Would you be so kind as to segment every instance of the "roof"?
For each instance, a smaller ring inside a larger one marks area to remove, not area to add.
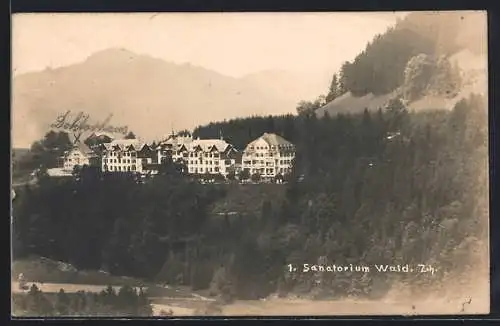
[[[137,139],[117,139],[115,140],[114,140],[109,143],[104,144],[104,145],[108,150],[114,148],[112,147],[118,146],[121,150],[125,150],[128,146],[132,145],[136,150],[140,150],[147,144]]]
[[[214,145],[218,152],[222,152],[226,151],[229,146],[233,147],[223,139],[194,139],[194,140],[190,137],[173,137],[159,144],[159,148],[164,148],[168,145],[171,145],[173,150],[179,150],[183,146],[185,146],[187,150],[192,150],[198,146],[203,150],[201,151],[207,152],[211,151]]]
[[[74,150],[78,150],[82,153],[86,155],[95,155],[96,153],[89,147],[84,143],[82,142],[77,142],[72,149],[68,152],[65,153],[67,153],[71,152]]]
[[[264,134],[255,140],[249,143],[248,146],[251,145],[257,141],[261,139],[265,141],[268,145],[273,146],[282,146],[284,145],[293,146],[293,144],[287,140],[280,136],[273,133],[264,133]]]
[[[263,139],[270,145],[291,145],[293,144],[282,137],[278,135],[271,133],[265,133],[260,137]]]
[[[90,134],[89,138],[94,137],[107,137],[113,139],[115,139],[120,138],[116,136],[118,135],[113,133],[102,131],[96,131],[91,134]]]
[[[161,142],[160,141],[160,145],[166,144],[173,145],[178,145],[185,144],[189,143],[193,141],[192,137],[188,136],[170,136],[165,140]]]
[[[225,141],[221,139],[197,139],[185,145],[190,150],[194,149],[195,147],[200,146],[203,151],[207,152],[211,150],[215,146],[216,149],[220,152],[224,152],[230,144],[229,144]]]

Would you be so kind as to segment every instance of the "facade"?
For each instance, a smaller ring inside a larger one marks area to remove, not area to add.
[[[135,139],[121,139],[117,140],[113,140],[112,142],[103,144],[102,157],[102,170],[108,172],[128,172],[147,173],[146,165],[150,165],[156,163],[155,151],[150,148],[147,144]]]
[[[64,155],[63,160],[63,166],[62,170],[66,172],[72,172],[75,166],[99,166],[99,156],[92,150],[86,145],[84,143],[78,142],[73,148]]]
[[[157,147],[158,161],[163,162],[169,155],[174,162],[183,162],[186,166],[188,174],[221,174],[225,176],[236,166],[237,156],[238,152],[233,146],[222,139],[194,139],[190,136],[173,136],[161,144]]]
[[[83,143],[79,143],[63,157],[63,172],[71,174],[75,166],[100,166],[104,172],[133,172],[141,174],[158,174],[160,164],[171,159],[175,162],[183,163],[185,173],[194,175],[219,174],[226,177],[230,174],[237,175],[242,171],[247,171],[250,176],[257,174],[263,179],[271,179],[291,173],[295,152],[295,146],[281,136],[266,132],[262,136],[249,143],[243,152],[238,151],[223,139],[194,139],[190,134],[181,136],[173,135],[156,145],[149,145],[137,139],[117,139],[110,142],[96,144],[92,149]]]
[[[243,153],[242,162],[242,169],[248,171],[251,175],[258,174],[263,178],[273,178],[279,175],[285,175],[292,172],[293,159],[295,158],[295,146],[291,143],[279,135],[268,133],[264,133],[262,136],[251,142],[247,145]]]
[[[157,157],[157,162],[161,164],[165,161],[168,156],[175,162],[179,160],[183,160],[187,158],[182,151],[178,150],[184,145],[188,146],[193,140],[192,135],[180,136],[176,135],[172,135],[166,140],[162,142],[156,147]]]

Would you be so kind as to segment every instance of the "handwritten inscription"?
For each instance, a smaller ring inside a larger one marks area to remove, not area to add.
[[[83,112],[79,112],[71,118],[71,111],[68,110],[64,113],[59,115],[54,123],[50,124],[52,128],[61,129],[74,132],[94,132],[101,131],[115,133],[127,134],[128,130],[128,126],[116,127],[109,125],[109,121],[110,121],[113,115],[111,114],[103,121],[101,123],[97,123],[91,124],[88,122],[90,118],[89,114]]]

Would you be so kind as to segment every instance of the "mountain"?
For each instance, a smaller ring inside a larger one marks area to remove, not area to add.
[[[194,127],[211,121],[228,119],[242,116],[280,114],[295,112],[298,92],[282,91],[266,86],[280,81],[267,72],[259,75],[240,78],[229,77],[210,70],[188,64],[175,64],[159,59],[137,54],[124,49],[109,49],[93,54],[83,62],[64,67],[19,75],[13,81],[13,136],[14,146],[26,146],[43,136],[58,115],[69,110],[75,113],[83,110],[90,115],[89,122],[101,122],[110,114],[114,114],[109,124],[119,127],[125,125],[139,136],[147,140],[156,139],[171,132],[172,127],[177,130]]]
[[[362,112],[365,108],[372,110],[385,107],[390,100],[399,97],[406,101],[407,107],[414,110],[441,108],[451,108],[461,99],[475,93],[487,95],[487,51],[486,16],[480,12],[449,12],[443,13],[417,12],[411,14],[381,35],[377,35],[354,60],[345,63],[338,74],[347,92],[316,110],[317,116],[323,116],[326,112],[330,115],[349,112],[353,113]]]

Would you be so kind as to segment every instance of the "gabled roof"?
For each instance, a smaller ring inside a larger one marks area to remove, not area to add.
[[[221,139],[196,139],[189,143],[189,149],[193,149],[198,146],[205,152],[209,152],[214,148],[214,146],[217,151],[222,152],[226,151],[230,145],[225,141]]]
[[[82,142],[77,142],[74,146],[69,152],[70,153],[75,150],[77,150],[84,154],[84,155],[91,156],[92,156],[97,154],[89,147],[84,143]]]
[[[292,143],[280,136],[272,133],[265,133],[259,138],[261,138],[265,141],[270,145],[292,145]]]
[[[248,144],[247,147],[251,146],[255,143],[260,140],[264,140],[269,146],[293,146],[293,144],[287,140],[280,136],[273,133],[264,133],[263,135]]]
[[[118,140],[113,140],[112,142],[105,144],[106,149],[118,148],[121,150],[127,150],[131,145],[137,151],[142,150],[145,145],[146,147],[146,143],[136,139],[116,139]]]

